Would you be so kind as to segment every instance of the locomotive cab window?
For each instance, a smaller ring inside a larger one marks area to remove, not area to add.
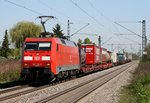
[[[38,50],[38,43],[32,43],[28,42],[30,43],[25,43],[25,50]]]
[[[27,42],[26,44],[25,42],[25,50],[51,50],[51,43],[49,42],[33,42],[35,43],[31,42]]]
[[[39,50],[50,50],[51,44],[49,43],[39,43]]]

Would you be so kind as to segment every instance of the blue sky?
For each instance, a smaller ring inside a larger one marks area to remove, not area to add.
[[[92,34],[97,34],[101,36],[102,37],[103,47],[108,48],[106,49],[111,50],[115,48],[120,48],[130,52],[132,51],[134,52],[138,52],[140,47],[140,45],[136,45],[141,43],[141,38],[135,35],[123,35],[121,36],[115,34],[121,34],[119,33],[127,34],[131,34],[130,32],[122,28],[114,23],[116,21],[122,25],[130,29],[136,33],[140,35],[141,35],[141,23],[134,23],[142,20],[146,20],[146,25],[147,31],[146,29],[148,39],[150,39],[150,35],[149,37],[150,31],[149,29],[150,25],[150,17],[149,13],[150,7],[150,1],[148,0],[0,0],[0,14],[1,12],[0,21],[0,41],[2,42],[4,35],[5,28],[6,29],[10,30],[9,29],[13,27],[17,22],[24,21],[31,21],[35,23],[40,24],[39,20],[35,18],[41,15],[52,15],[56,17],[57,19],[52,20],[48,21],[46,27],[47,27],[47,31],[52,31],[51,27],[54,27],[57,23],[61,25],[62,28],[64,33],[67,34],[67,20],[69,19],[73,24],[70,25],[70,34],[74,33],[89,23],[91,25],[89,25],[85,28],[73,36],[71,39],[72,40],[77,42],[78,38],[84,39],[85,37],[89,37],[93,42],[97,43],[97,37]],[[122,23],[118,21],[132,21],[127,23]],[[35,12],[32,12],[24,8],[27,8],[32,10]],[[14,3],[20,6],[17,6],[12,3]],[[122,45],[123,44],[131,44],[129,45]],[[115,45],[110,45],[110,44],[114,44]],[[21,6],[23,7],[18,7]],[[37,12],[39,13],[34,13]]]

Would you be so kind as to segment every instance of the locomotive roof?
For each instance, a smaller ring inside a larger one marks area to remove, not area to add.
[[[64,39],[62,39],[54,37],[52,38],[26,38],[25,42],[46,42],[53,41],[53,40],[57,43],[69,46],[77,46],[75,42],[66,40]]]
[[[41,42],[48,41],[52,41],[52,39],[55,40],[57,40],[57,38],[26,38],[25,41],[28,42]]]

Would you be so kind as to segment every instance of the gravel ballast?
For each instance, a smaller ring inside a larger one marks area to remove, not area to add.
[[[130,83],[132,76],[132,74],[137,67],[138,65],[138,61],[136,61],[133,66],[128,69],[127,70],[116,77],[99,88],[91,93],[90,94],[79,101],[76,103],[117,103],[119,95],[121,88],[122,88]]]
[[[67,82],[61,83],[57,85],[51,86],[47,88],[40,90],[27,94],[17,97],[16,97],[12,99],[3,101],[2,103],[14,103],[18,102],[23,103],[31,103],[36,102],[40,100],[50,96],[59,92],[67,89],[72,87],[89,80],[93,78],[95,78],[101,75],[107,74],[107,72],[113,71],[121,66],[118,66],[107,70],[105,70],[100,72],[94,73],[90,75],[75,79]],[[127,78],[130,78],[131,73],[129,72],[127,72],[124,77],[124,75],[123,75],[116,80],[118,82],[114,83],[115,82],[111,83],[110,83],[108,87],[106,86],[102,86],[101,88],[105,87],[103,88],[105,89],[100,89],[100,91],[99,93],[97,89],[97,92],[92,92],[92,95],[87,96],[87,98],[83,98],[85,99],[78,102],[83,103],[89,103],[87,102],[92,103],[90,102],[95,103],[110,103],[112,102],[107,102],[108,97],[108,96],[112,98],[111,94],[112,95],[113,95],[113,99],[117,100],[114,97],[116,97],[116,94],[113,93],[117,91],[113,91],[116,90],[118,90],[123,84],[124,83],[127,84],[129,79]],[[99,98],[101,97],[100,101],[103,100],[103,102],[99,102],[98,99]],[[123,82],[118,84],[116,84],[120,81],[121,82]],[[133,71],[133,68],[131,68],[131,71]],[[113,87],[113,90],[110,90],[112,89]],[[124,64],[127,65],[129,64]],[[134,68],[136,67],[135,65]],[[120,84],[121,86],[118,85]],[[107,99],[106,99],[104,98],[107,98]],[[105,100],[106,102],[104,102]],[[137,65],[137,62],[136,63]],[[125,78],[122,78],[123,77]],[[117,88],[116,86],[117,85]]]

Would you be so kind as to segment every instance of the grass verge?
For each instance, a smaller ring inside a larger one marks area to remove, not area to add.
[[[6,59],[8,60],[1,60],[0,63],[0,89],[3,88],[5,88],[14,86],[19,85],[20,81],[19,79],[20,79],[21,64],[21,61],[17,60],[12,60]]]
[[[144,62],[146,63],[140,63],[138,67],[133,74],[133,76],[131,84],[123,88],[120,94],[119,100],[118,103],[150,103],[150,63],[148,62]]]
[[[0,73],[0,89],[5,88],[7,88],[19,85],[21,84],[20,75],[20,70],[16,69],[18,70],[9,71],[2,73]]]
[[[12,70],[14,71],[9,71],[2,73],[0,73],[0,83],[5,82],[18,80],[20,77],[20,70]]]

